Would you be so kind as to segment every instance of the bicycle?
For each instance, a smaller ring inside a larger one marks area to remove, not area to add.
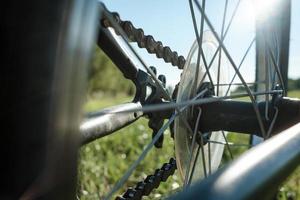
[[[139,199],[158,186],[160,182],[166,180],[178,168],[186,187],[214,172],[220,163],[224,145],[229,147],[226,137],[226,131],[240,132],[257,135],[266,139],[298,122],[298,113],[289,111],[298,109],[299,101],[282,97],[286,94],[289,38],[290,3],[278,4],[280,8],[274,17],[282,18],[282,23],[270,23],[270,19],[263,19],[258,25],[256,38],[250,42],[249,48],[256,42],[257,61],[257,72],[254,93],[249,87],[239,70],[248,51],[238,67],[230,55],[223,42],[230,25],[225,29],[225,16],[222,24],[221,37],[219,37],[205,13],[205,1],[189,1],[196,38],[189,55],[186,59],[154,39],[151,35],[144,35],[142,29],[137,29],[128,21],[123,21],[118,14],[109,12],[103,4],[92,1],[66,1],[62,2],[49,2],[47,7],[35,1],[36,8],[44,8],[43,12],[31,13],[29,19],[12,18],[13,21],[25,30],[29,27],[24,37],[29,40],[21,45],[16,52],[7,52],[8,62],[13,66],[11,56],[16,54],[19,61],[26,60],[24,70],[20,74],[16,68],[6,69],[8,74],[20,81],[11,85],[11,81],[4,78],[8,96],[13,98],[13,104],[6,100],[2,104],[7,104],[18,110],[18,100],[25,96],[31,104],[21,105],[22,113],[11,111],[11,107],[4,108],[4,113],[9,116],[3,125],[6,133],[12,132],[7,138],[8,143],[2,144],[8,155],[16,155],[14,161],[20,165],[2,171],[8,171],[4,178],[13,189],[13,196],[31,199],[40,197],[51,198],[73,198],[75,193],[76,161],[76,153],[78,146],[108,135],[145,115],[149,116],[149,126],[154,132],[153,139],[141,156],[106,197],[111,198],[147,153],[153,146],[162,147],[163,131],[170,126],[174,133],[176,160],[172,159],[134,188],[126,191],[119,199]],[[89,114],[80,127],[81,137],[73,135],[78,132],[79,116],[79,108],[83,79],[87,63],[97,34],[97,28],[100,32],[97,43],[113,61],[127,79],[131,80],[136,86],[136,94],[132,103],[126,104]],[[135,42],[150,53],[183,70],[182,77],[172,97],[165,89],[165,76],[156,77],[155,68],[149,68],[135,52],[131,45],[127,46],[139,60],[145,71],[138,69],[116,39],[115,33],[126,42]],[[230,94],[234,79],[228,79],[224,74],[231,66],[246,90],[245,94]],[[47,31],[41,34],[40,41],[35,41],[30,34],[38,32],[36,26],[40,25]],[[194,6],[201,12],[200,32],[197,28]],[[16,186],[12,177],[16,177],[22,170],[28,172]],[[242,97],[249,97],[252,103],[228,100]],[[2,193],[11,198],[10,188],[6,186]],[[8,46],[15,44],[14,37],[8,35]],[[19,97],[12,89],[23,87]],[[16,12],[18,17],[27,12],[19,8]],[[203,32],[204,22],[213,31]],[[264,96],[264,101],[257,105],[257,96]],[[34,50],[23,52],[21,47],[33,47]],[[29,137],[19,134],[23,131],[29,133],[33,130]],[[31,103],[36,101],[34,94],[39,94],[39,101],[35,104]],[[210,58],[203,56],[210,51],[214,52]],[[45,67],[36,72],[38,63]],[[68,160],[65,166],[59,165],[62,160]],[[17,33],[14,26],[8,33]],[[52,60],[45,54],[49,50]],[[13,124],[21,125],[11,130]],[[55,19],[48,18],[46,14],[50,14]],[[46,45],[40,53],[41,44]],[[219,88],[229,85],[229,89]],[[34,96],[27,98],[29,92]],[[217,59],[218,63],[214,64],[213,59]],[[8,8],[15,6],[12,2]],[[169,119],[167,123],[163,123],[165,119]],[[197,166],[196,161],[203,164]],[[268,40],[276,41],[271,44]],[[17,149],[11,150],[12,145]],[[8,17],[13,15],[5,13]],[[23,20],[27,26],[22,25]],[[264,27],[267,23],[271,26]],[[288,108],[289,112],[284,112]]]

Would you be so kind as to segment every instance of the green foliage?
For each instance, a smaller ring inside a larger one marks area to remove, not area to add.
[[[300,88],[300,78],[298,79],[288,79],[288,89],[291,90],[299,90]]]
[[[100,92],[109,93],[113,95],[115,95],[118,93],[123,93],[129,95],[133,95],[135,90],[134,84],[130,81],[124,78],[124,77],[120,71],[104,53],[104,52],[97,47],[95,47],[95,52],[93,56],[90,70],[89,74],[89,78],[88,87],[89,94],[92,94],[96,92]]]

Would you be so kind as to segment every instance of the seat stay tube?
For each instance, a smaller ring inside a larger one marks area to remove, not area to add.
[[[97,44],[113,62],[123,74],[125,78],[126,78],[132,81],[136,84],[136,81],[138,70],[127,54],[122,48],[118,42],[114,37],[110,31],[106,28],[101,27],[100,30]]]

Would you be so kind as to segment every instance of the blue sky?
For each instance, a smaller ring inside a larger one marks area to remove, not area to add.
[[[188,2],[187,0],[147,0],[149,1],[141,0],[121,1],[119,0],[109,0],[104,2],[107,7],[110,11],[117,11],[123,20],[131,20],[136,27],[144,29],[145,34],[152,34],[156,40],[162,41],[165,46],[170,46],[171,49],[186,57],[195,39],[195,37]],[[226,39],[225,44],[237,64],[239,63],[252,38],[254,37],[254,10],[252,6],[251,0],[242,0],[239,10]],[[289,77],[294,78],[300,78],[300,11],[300,0],[292,0],[292,22],[291,37],[290,54]],[[136,45],[135,47],[148,65],[156,66],[159,74],[167,74],[167,83],[174,85],[179,79],[180,71],[169,64],[164,63],[161,59],[156,59],[156,55],[149,55],[145,49],[139,49]],[[224,4],[224,0],[215,0],[213,1],[207,1],[207,12],[218,33],[220,33]],[[247,58],[241,70],[243,74],[247,74],[246,80],[251,82],[254,78],[254,60],[255,53],[253,48]],[[229,0],[227,21],[232,12],[237,0]]]

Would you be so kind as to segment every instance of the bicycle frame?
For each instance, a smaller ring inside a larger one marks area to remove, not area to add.
[[[212,175],[183,192],[169,199],[200,199],[222,199],[226,200],[237,199],[272,199],[278,190],[279,186],[286,178],[300,163],[300,122],[292,127],[275,136],[251,149],[231,164]]]

